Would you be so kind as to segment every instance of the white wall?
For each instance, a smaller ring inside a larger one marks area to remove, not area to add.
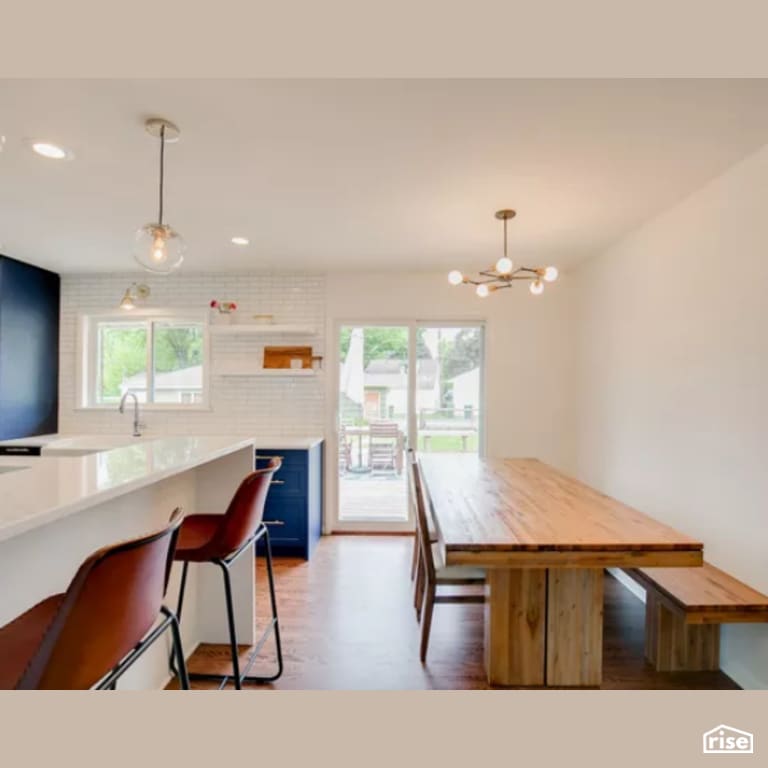
[[[768,594],[768,252],[768,151],[766,147],[576,271],[579,381],[577,401],[577,473],[584,481],[705,542],[705,559]],[[768,687],[768,625],[724,627],[721,661],[724,670],[745,687]]]

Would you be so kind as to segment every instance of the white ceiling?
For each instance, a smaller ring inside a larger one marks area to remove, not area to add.
[[[402,80],[267,81],[251,80],[0,80],[0,133],[7,137],[0,161],[0,252],[63,272],[135,270],[130,248],[135,229],[156,217],[157,142],[143,131],[143,118],[161,114],[181,127],[181,142],[167,147],[166,220],[184,235],[188,248],[183,271],[441,269],[479,267],[495,262],[501,247],[501,225],[492,217],[496,208],[513,207],[519,211],[510,228],[510,245],[518,263],[568,265],[596,253],[768,141],[768,80]],[[44,138],[73,150],[76,159],[60,163],[35,156],[24,142]],[[234,234],[251,238],[244,249],[228,242]]]

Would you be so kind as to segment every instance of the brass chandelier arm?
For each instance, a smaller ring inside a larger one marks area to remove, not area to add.
[[[490,279],[481,282],[490,282],[494,281],[507,282],[513,280],[536,280],[539,276],[539,270],[522,267],[514,271],[508,275],[503,275],[495,272],[481,271],[479,274]],[[464,282],[476,284],[476,282],[466,278]],[[524,272],[527,274],[519,274]]]

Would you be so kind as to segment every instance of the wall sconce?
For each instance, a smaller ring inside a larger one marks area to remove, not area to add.
[[[136,301],[144,301],[149,297],[151,292],[149,286],[142,284],[133,283],[127,288],[121,301],[119,307],[124,310],[133,310],[136,306]]]

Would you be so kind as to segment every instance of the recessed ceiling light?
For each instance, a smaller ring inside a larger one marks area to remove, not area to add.
[[[244,237],[237,236],[230,239],[233,244],[244,246],[249,244],[249,239]]]
[[[31,145],[32,150],[39,155],[49,159],[55,159],[59,160],[64,159],[69,159],[73,156],[71,152],[59,146],[49,142],[33,141]]]

